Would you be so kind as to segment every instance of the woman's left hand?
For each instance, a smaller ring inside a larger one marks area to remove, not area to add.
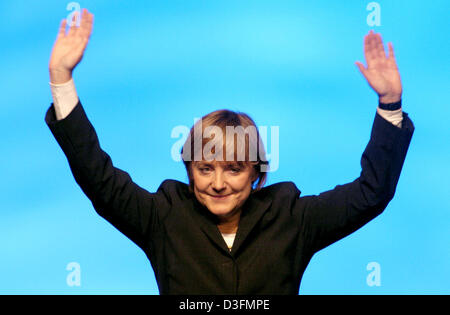
[[[382,39],[380,34],[375,34],[372,30],[364,37],[364,51],[367,64],[367,68],[360,62],[355,62],[359,69],[370,85],[378,95],[381,103],[392,103],[400,101],[402,93],[402,88],[401,79],[395,59],[392,43],[388,43],[389,53],[388,58],[386,56]]]

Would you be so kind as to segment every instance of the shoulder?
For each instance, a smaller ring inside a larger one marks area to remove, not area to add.
[[[297,216],[300,212],[295,209],[300,209],[298,201],[301,199],[300,196],[301,192],[293,181],[283,181],[266,186],[253,193],[252,200],[257,200],[256,203],[263,208],[267,205],[266,219],[270,221],[270,218],[277,218],[277,220],[283,220],[283,218],[288,221],[293,219],[293,216]]]
[[[278,182],[262,188],[257,192],[256,193],[264,194],[269,195],[273,197],[285,197],[289,196],[298,197],[300,196],[301,192],[295,184],[291,181],[284,181],[282,182]]]
[[[273,206],[285,209],[290,209],[294,204],[296,200],[300,198],[301,190],[291,181],[283,181],[266,186],[257,191],[253,193],[254,197],[255,197],[261,200],[270,200]]]
[[[192,198],[192,194],[190,193],[188,188],[188,184],[177,180],[171,179],[167,179],[162,182],[158,188],[157,193],[161,193],[165,195],[166,199],[171,203],[181,200],[184,200]]]

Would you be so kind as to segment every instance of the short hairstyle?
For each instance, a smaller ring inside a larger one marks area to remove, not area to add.
[[[241,166],[252,166],[258,177],[252,183],[252,191],[257,191],[263,187],[267,179],[268,163],[263,143],[258,129],[252,118],[247,114],[224,109],[220,109],[212,112],[204,116],[196,122],[191,129],[187,139],[181,151],[182,159],[188,175],[189,181],[189,191],[193,193],[193,187],[192,162],[206,160],[210,161],[214,159],[217,161],[232,161],[236,162]],[[211,148],[208,152],[205,157],[205,148]],[[232,149],[227,152],[227,148]],[[191,158],[193,153],[194,159]]]

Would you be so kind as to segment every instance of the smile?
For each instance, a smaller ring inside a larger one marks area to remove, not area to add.
[[[224,195],[217,196],[209,195],[215,200],[223,200],[230,196],[232,194],[227,194],[229,195]]]

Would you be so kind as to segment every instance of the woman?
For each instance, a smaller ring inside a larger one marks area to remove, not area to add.
[[[79,100],[73,83],[72,71],[81,60],[92,30],[93,15],[84,8],[80,26],[72,26],[67,33],[65,19],[61,24],[49,63],[50,81],[54,102],[47,111],[45,120],[67,158],[75,179],[98,213],[143,249],[152,264],[161,294],[297,294],[303,272],[313,255],[318,251],[353,232],[381,213],[393,197],[414,128],[412,121],[401,108],[402,87],[391,43],[386,57],[380,35],[370,32],[365,38],[364,49],[368,67],[355,63],[380,98],[372,129],[370,140],[361,158],[362,171],[359,177],[353,181],[317,195],[303,196],[293,182],[283,182],[264,187],[267,168],[262,143],[253,120],[248,115],[225,110],[216,111],[205,116],[194,125],[182,151],[190,184],[166,179],[154,194],[135,184],[127,173],[113,166],[111,159],[101,148],[97,136]],[[244,134],[243,143],[234,137],[226,138],[227,127],[250,128],[256,132]],[[210,127],[224,137],[204,137],[205,131]],[[218,140],[215,146],[208,146],[211,140]],[[199,139],[195,132],[196,128],[201,131]]]

